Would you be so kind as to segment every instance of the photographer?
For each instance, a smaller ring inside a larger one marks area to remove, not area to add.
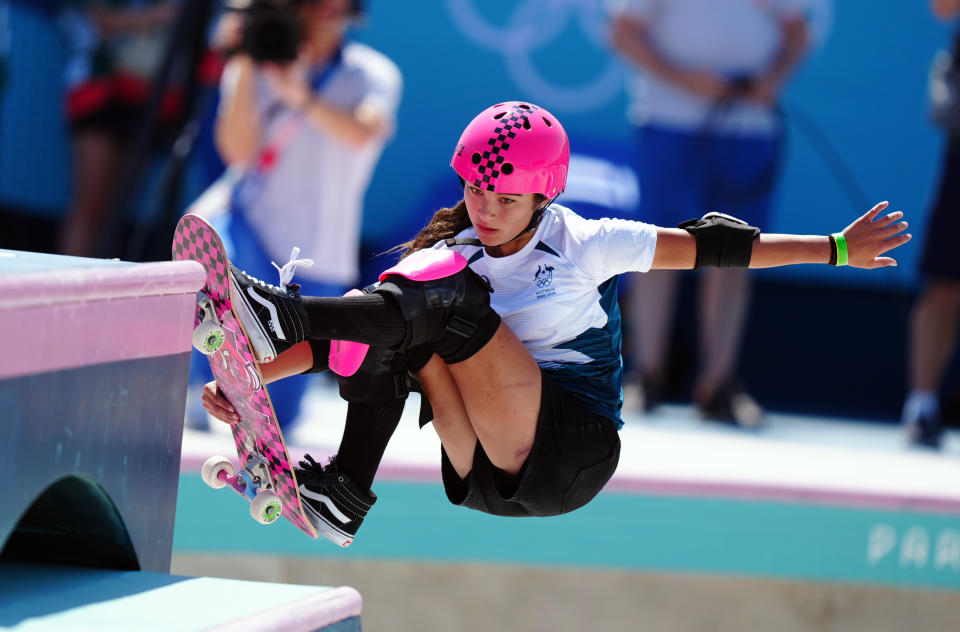
[[[243,174],[234,190],[228,213],[215,223],[226,244],[233,262],[264,279],[277,279],[272,260],[281,266],[289,259],[291,243],[300,246],[302,257],[314,260],[314,266],[297,270],[304,294],[341,295],[357,281],[362,204],[373,170],[393,129],[401,90],[401,75],[395,64],[381,53],[348,39],[346,30],[364,14],[360,0],[297,0],[288,2],[256,0],[245,5],[231,7],[218,24],[213,44],[222,50],[235,50],[224,68],[215,136],[218,151],[228,167]],[[287,428],[297,416],[307,377],[269,386],[280,423]]]
[[[957,341],[957,326],[960,321],[960,262],[953,249],[952,237],[960,222],[960,89],[960,32],[955,29],[953,39],[948,45],[943,88],[949,88],[941,98],[934,119],[948,136],[940,171],[938,187],[924,241],[919,270],[925,281],[912,309],[909,333],[909,377],[908,392],[901,416],[910,443],[917,446],[936,449],[941,447],[944,431],[940,408],[940,391],[944,376],[956,351]],[[960,13],[960,0],[930,0],[934,16],[945,22],[955,22]]]

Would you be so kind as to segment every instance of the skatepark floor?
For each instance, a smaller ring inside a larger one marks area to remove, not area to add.
[[[180,551],[174,548],[173,573],[281,582],[355,586],[364,597],[364,630],[634,630],[642,620],[646,629],[675,631],[773,629],[783,632],[823,630],[939,630],[955,608],[957,592],[902,586],[881,586],[702,573],[676,573],[657,570],[515,565],[489,562],[338,558],[332,554],[313,559],[308,556]],[[940,452],[907,447],[903,431],[892,423],[770,413],[766,427],[751,432],[702,420],[690,406],[665,405],[648,415],[626,413],[620,466],[610,488],[642,493],[660,480],[696,485],[726,485],[725,491],[763,484],[783,491],[814,489],[819,493],[835,493],[841,502],[858,494],[888,494],[895,506],[898,499],[930,496],[960,508],[960,433],[950,430]],[[439,441],[431,427],[417,428],[419,401],[413,394],[385,457],[376,484],[396,479],[439,483]],[[302,416],[286,438],[293,459],[306,451],[321,458],[334,453],[341,435],[346,406],[333,383],[320,377],[308,392]],[[208,455],[230,451],[228,426],[213,421],[210,432],[185,431],[182,470],[194,472]],[[615,534],[628,546],[654,546],[658,543],[632,541],[634,533]],[[416,521],[395,528],[402,531],[435,528]]]

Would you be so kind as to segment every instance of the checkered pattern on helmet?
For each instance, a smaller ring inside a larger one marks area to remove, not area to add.
[[[510,141],[516,137],[516,131],[525,124],[529,125],[528,116],[540,108],[529,104],[525,107],[514,105],[511,112],[499,119],[499,126],[494,129],[494,135],[487,142],[491,149],[481,152],[481,161],[477,169],[480,177],[475,179],[473,185],[491,192],[496,191],[496,181],[502,172],[501,165],[506,161],[502,153],[510,149]]]
[[[203,264],[207,271],[207,281],[202,291],[210,297],[225,334],[224,342],[211,365],[218,386],[241,413],[245,423],[232,425],[232,429],[238,455],[245,460],[250,455],[247,445],[255,445],[257,450],[266,460],[276,488],[275,492],[284,506],[283,514],[296,526],[313,537],[317,537],[316,529],[303,517],[302,502],[284,442],[273,420],[275,416],[267,392],[258,375],[246,335],[233,313],[229,290],[228,262],[222,242],[213,228],[199,217],[188,215],[181,219],[176,229],[173,247],[173,260],[194,260]]]

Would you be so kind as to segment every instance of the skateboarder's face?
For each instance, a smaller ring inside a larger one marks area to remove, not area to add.
[[[464,197],[469,217],[481,242],[486,246],[496,246],[513,239],[528,227],[535,209],[536,199],[534,194],[510,194],[486,191],[467,183],[464,188]],[[518,251],[532,237],[532,233],[528,233],[522,237],[506,245],[506,251],[498,254],[502,256]]]

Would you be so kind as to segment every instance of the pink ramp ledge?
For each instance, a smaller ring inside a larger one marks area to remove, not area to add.
[[[0,261],[0,331],[18,332],[5,339],[5,360],[0,363],[0,378],[16,377],[120,361],[164,356],[189,351],[192,333],[195,294],[203,285],[205,275],[201,265],[194,262],[170,262],[135,264],[3,251]],[[20,261],[39,262],[43,265],[30,267]]]
[[[268,630],[276,632],[313,632],[361,615],[362,599],[358,590],[344,586],[323,591],[313,595],[225,624],[212,628],[210,632],[263,632]],[[356,630],[360,629],[357,621]]]

